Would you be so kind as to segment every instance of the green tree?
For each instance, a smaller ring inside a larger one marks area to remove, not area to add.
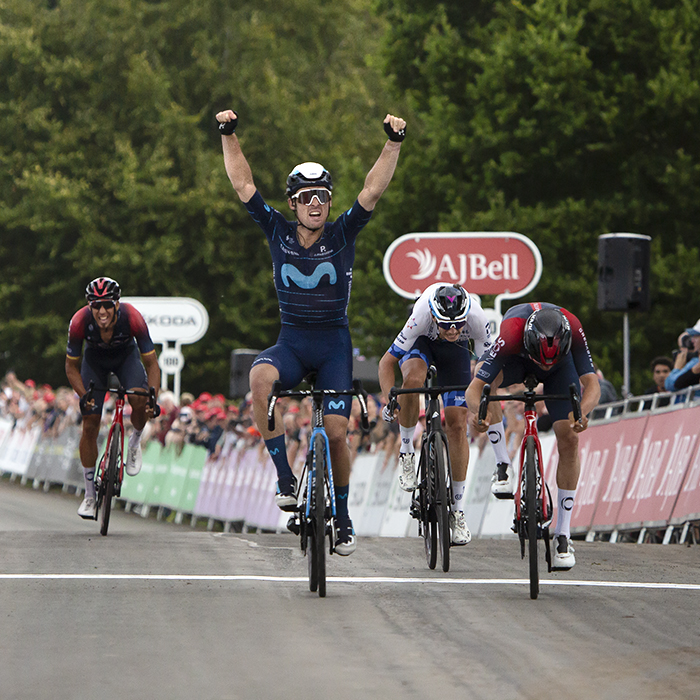
[[[697,3],[673,3],[649,0],[550,0],[487,2],[451,0],[436,5],[423,0],[387,0],[380,5],[391,23],[385,44],[385,65],[399,89],[407,94],[419,125],[419,146],[410,152],[398,177],[403,195],[402,209],[416,219],[412,230],[516,230],[530,237],[543,252],[543,278],[530,298],[557,301],[578,314],[588,333],[594,358],[619,387],[622,367],[621,314],[598,312],[596,305],[597,238],[602,233],[630,231],[652,235],[652,311],[631,316],[633,390],[648,384],[648,362],[652,356],[670,351],[679,332],[699,315],[693,293],[698,250],[696,229],[699,179],[697,118],[700,94],[697,78],[700,41]]]
[[[230,351],[236,347],[264,347],[274,342],[279,326],[269,254],[262,235],[235,196],[226,177],[213,118],[217,110],[231,106],[241,113],[240,135],[261,191],[272,205],[284,210],[283,182],[291,167],[302,160],[321,159],[336,177],[335,208],[350,206],[383,142],[380,123],[386,110],[384,81],[368,57],[377,50],[383,27],[361,0],[256,2],[161,0],[1,0],[0,7],[0,317],[1,368],[61,384],[67,320],[82,305],[85,283],[103,273],[119,280],[126,295],[194,296],[207,307],[212,322],[206,338],[188,349],[183,388],[227,390]]]

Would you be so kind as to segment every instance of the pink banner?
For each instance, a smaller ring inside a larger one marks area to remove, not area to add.
[[[625,497],[616,519],[617,529],[633,529],[643,526],[664,526],[670,517],[697,442],[697,427],[700,422],[700,407],[650,416],[641,441],[634,469],[625,492]]]
[[[674,508],[671,519],[671,524],[678,525],[690,520],[700,520],[700,441],[696,441],[695,455],[691,460],[684,482]]]
[[[648,422],[648,416],[638,418],[622,420],[609,424],[610,430],[605,433],[605,443],[593,442],[596,450],[608,450],[609,455],[602,469],[600,480],[601,487],[598,491],[597,503],[591,527],[595,530],[612,530],[618,521],[617,516],[624,498],[626,488],[636,460],[640,443]],[[598,426],[599,429],[608,426]]]

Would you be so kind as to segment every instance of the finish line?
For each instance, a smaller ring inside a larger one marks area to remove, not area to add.
[[[33,574],[9,574],[0,574],[0,580],[92,580],[121,581],[240,582],[299,583],[308,583],[308,577],[249,575],[192,575],[170,574]],[[478,585],[506,585],[529,586],[529,579],[475,579],[453,578],[383,577],[345,577],[327,576],[327,583],[366,584],[387,584]],[[683,590],[700,591],[700,584],[685,584],[642,582],[591,581],[575,580],[568,581],[540,579],[540,586],[552,586],[666,590]]]

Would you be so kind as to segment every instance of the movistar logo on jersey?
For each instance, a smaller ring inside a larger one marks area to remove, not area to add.
[[[328,405],[329,409],[344,409],[345,407],[345,400],[341,400],[337,402],[333,401],[329,401]]]
[[[281,268],[281,279],[284,285],[290,287],[290,281],[295,283],[299,287],[303,289],[315,289],[319,284],[324,276],[328,275],[330,284],[335,284],[337,280],[337,275],[334,266],[329,262],[325,262],[318,265],[311,275],[306,275],[297,269],[295,266],[288,263],[283,264]]]

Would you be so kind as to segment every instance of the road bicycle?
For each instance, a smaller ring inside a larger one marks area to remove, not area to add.
[[[525,558],[525,545],[527,541],[529,564],[530,599],[537,599],[539,592],[538,538],[544,540],[548,572],[552,571],[549,530],[553,512],[551,493],[545,481],[541,447],[537,429],[537,415],[535,405],[538,401],[549,400],[566,400],[571,402],[575,420],[580,423],[581,417],[579,387],[572,383],[569,387],[569,395],[547,395],[537,394],[535,390],[539,382],[534,375],[528,375],[524,382],[526,388],[522,394],[510,395],[490,395],[491,387],[488,383],[483,387],[478,416],[480,423],[486,417],[489,401],[520,401],[524,403],[525,430],[520,450],[521,471],[515,496],[515,515],[513,529],[520,539],[521,551],[521,558]]]
[[[433,382],[437,374],[435,366],[431,365],[428,370],[425,384],[422,388],[408,389],[400,389],[392,388],[389,393],[388,409],[392,414],[399,406],[397,396],[407,394],[419,393],[424,394],[426,401],[426,427],[421,446],[418,475],[418,486],[411,501],[410,512],[411,516],[418,520],[419,535],[423,537],[427,562],[430,569],[435,569],[439,551],[442,569],[446,573],[449,569],[451,540],[449,522],[450,505],[453,499],[450,459],[446,434],[443,430],[439,397],[445,393],[453,391],[465,392],[469,385],[449,386],[434,386]]]
[[[280,397],[300,398],[311,397],[313,402],[312,430],[303,472],[298,482],[296,495],[298,506],[287,525],[288,529],[299,536],[302,553],[308,558],[309,589],[322,597],[326,597],[326,575],[325,542],[328,537],[328,552],[331,556],[335,552],[336,530],[336,500],[328,438],[324,426],[324,398],[337,398],[342,401],[356,395],[360,404],[362,430],[367,432],[369,428],[366,394],[360,380],[353,380],[353,390],[343,391],[316,389],[314,385],[315,377],[311,376],[306,380],[311,386],[311,390],[281,390],[281,381],[275,381],[268,397],[268,429],[273,433],[275,428],[275,406]]]
[[[159,408],[156,402],[155,388],[151,387],[149,391],[137,389],[125,389],[120,383],[117,388],[97,389],[91,380],[86,397],[86,402],[90,402],[95,391],[116,394],[114,414],[107,438],[105,449],[95,474],[96,504],[95,519],[100,521],[100,534],[106,536],[108,532],[113,497],[119,497],[124,474],[124,433],[123,412],[126,396],[134,395],[147,397],[155,418],[159,413]]]

